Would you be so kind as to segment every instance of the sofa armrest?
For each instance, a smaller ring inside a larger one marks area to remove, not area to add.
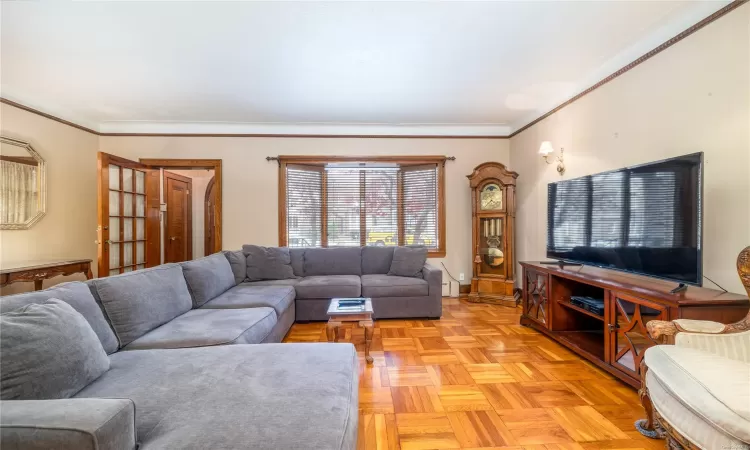
[[[750,329],[750,314],[741,321],[725,325],[717,322],[685,319],[679,319],[672,321],[663,321],[653,320],[647,323],[646,327],[650,336],[654,339],[663,343],[672,343],[677,333],[696,333],[710,335],[716,335],[738,333]]]
[[[423,277],[428,284],[428,294],[433,295],[437,292],[442,298],[442,270],[427,263],[426,263],[422,269],[422,273]]]
[[[750,363],[750,352],[743,349],[750,349],[750,330],[745,332],[725,334],[712,334],[681,332],[675,336],[675,346],[687,347],[703,351],[732,359]]]
[[[135,413],[135,405],[131,399],[76,398],[74,399],[42,400],[10,400],[0,402],[0,447],[5,448],[43,449],[50,448],[66,450],[132,450],[136,448]]]

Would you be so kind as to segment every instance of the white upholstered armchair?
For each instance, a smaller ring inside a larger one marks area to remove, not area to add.
[[[673,343],[675,345],[660,345],[647,349],[642,364],[642,386],[639,392],[648,418],[635,423],[640,432],[650,437],[666,437],[669,449],[750,449],[750,313],[741,322],[727,325],[714,322],[692,320],[652,321],[647,324],[649,335],[658,341]],[[737,266],[742,281],[750,296],[750,246],[739,254]]]

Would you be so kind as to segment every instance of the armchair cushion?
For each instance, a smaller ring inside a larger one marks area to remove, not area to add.
[[[750,364],[726,358],[707,352],[679,346],[660,345],[648,349],[645,354],[645,360],[650,374],[654,376],[670,395],[692,413],[702,417],[716,429],[741,441],[750,442],[750,368]],[[673,424],[674,418],[665,415],[666,420]]]
[[[741,441],[717,429],[705,419],[688,408],[676,398],[672,394],[667,388],[664,381],[659,380],[652,372],[648,371],[645,380],[651,400],[655,408],[679,434],[685,437],[690,441],[705,449],[730,449],[735,448],[740,449],[745,448]]]
[[[19,400],[2,402],[0,410],[0,439],[4,447],[16,449],[38,449],[85,450],[123,450],[136,448],[135,413],[135,406],[132,400],[126,399],[58,399],[56,400]]]
[[[678,319],[673,321],[674,323],[678,325],[680,329],[687,332],[704,333],[715,334],[724,331],[725,325],[717,322],[699,320],[683,319]]]

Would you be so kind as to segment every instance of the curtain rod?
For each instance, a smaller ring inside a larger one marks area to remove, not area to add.
[[[268,162],[272,161],[276,161],[280,166],[281,158],[278,156],[268,156],[265,158]],[[453,156],[446,156],[445,159],[447,161],[455,161],[457,157]],[[418,159],[419,155],[413,155]],[[365,157],[362,159],[366,160],[369,159]],[[394,159],[398,159],[398,157],[394,157]],[[312,158],[315,155],[311,155]],[[321,158],[325,158],[327,157],[323,157]]]

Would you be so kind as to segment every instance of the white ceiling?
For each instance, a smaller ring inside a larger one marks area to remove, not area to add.
[[[670,1],[338,2],[1,2],[0,94],[6,98],[103,132],[408,134],[506,135],[728,3],[724,1]]]

